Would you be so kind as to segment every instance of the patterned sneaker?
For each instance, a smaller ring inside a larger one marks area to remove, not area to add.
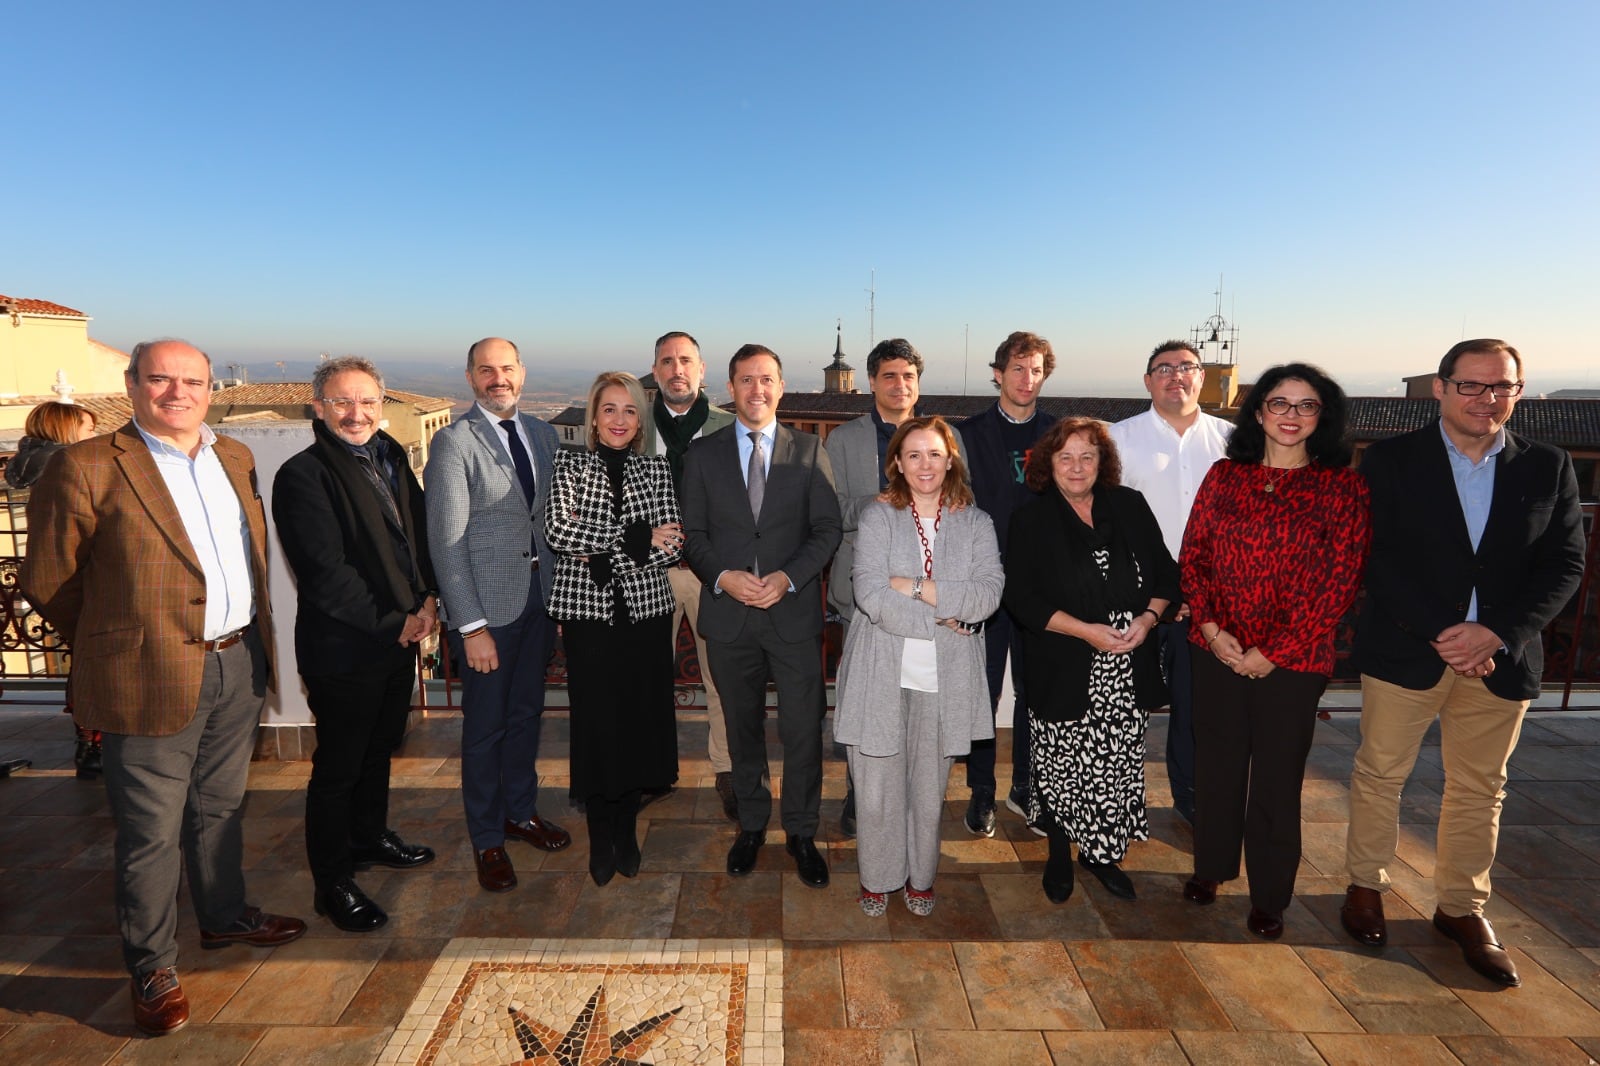
[[[907,908],[911,913],[921,917],[925,917],[931,914],[934,908],[935,900],[934,890],[931,886],[925,890],[915,890],[908,881],[905,887],[905,900]]]
[[[887,894],[867,891],[863,886],[860,891],[858,902],[863,912],[866,916],[875,918],[884,916],[887,908]]]

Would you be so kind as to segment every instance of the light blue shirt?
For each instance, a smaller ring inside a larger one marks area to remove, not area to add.
[[[748,489],[748,469],[753,443],[750,438],[751,429],[741,421],[736,421],[739,462],[741,474]],[[764,428],[754,432],[759,432],[763,439],[763,455],[765,472],[769,474],[775,440],[775,429],[778,421],[774,420]]]
[[[195,458],[147,433],[135,420],[133,424],[145,441],[175,505],[186,534],[204,573],[206,595],[203,638],[210,641],[249,624],[254,616],[252,578],[249,561],[250,534],[244,508],[214,449],[217,438],[209,424],[200,424],[201,443]]]
[[[1499,430],[1493,443],[1481,461],[1475,463],[1458,449],[1445,430],[1441,420],[1440,426],[1458,496],[1466,522],[1471,544],[1476,552],[1486,526],[1492,504],[1497,456],[1505,447],[1505,429]],[[1467,621],[1477,622],[1477,592],[1474,587],[1466,616]]]

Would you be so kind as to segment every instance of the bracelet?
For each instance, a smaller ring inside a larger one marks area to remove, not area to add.
[[[1219,628],[1216,634],[1206,642],[1206,645],[1209,649],[1214,643],[1221,636],[1223,631]]]
[[[483,626],[469,632],[461,634],[463,640],[480,634],[487,633],[489,627]]]
[[[1161,615],[1152,608],[1147,607],[1147,608],[1140,612],[1140,616],[1147,613],[1151,615],[1155,623],[1159,623]]]

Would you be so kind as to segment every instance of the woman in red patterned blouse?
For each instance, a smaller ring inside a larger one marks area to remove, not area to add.
[[[1357,595],[1370,541],[1366,483],[1349,466],[1351,451],[1345,440],[1346,397],[1338,385],[1316,367],[1297,363],[1270,368],[1260,377],[1238,414],[1226,459],[1213,465],[1195,498],[1180,554],[1183,592],[1190,611],[1190,641],[1211,654],[1195,654],[1193,668],[1197,809],[1193,874],[1183,894],[1197,904],[1213,903],[1219,883],[1238,877],[1243,848],[1252,906],[1246,925],[1268,940],[1280,937],[1301,854],[1300,795],[1320,698],[1334,665],[1334,629]]]

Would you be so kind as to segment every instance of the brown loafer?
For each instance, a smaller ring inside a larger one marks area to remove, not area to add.
[[[1247,927],[1252,933],[1265,939],[1275,940],[1281,937],[1284,931],[1281,914],[1274,914],[1253,906],[1247,918]]]
[[[175,967],[166,967],[132,978],[133,1017],[136,1025],[141,1032],[151,1036],[167,1035],[184,1027],[189,1019],[189,1006],[176,974]]]
[[[530,817],[527,825],[522,825],[508,820],[503,827],[507,837],[518,839],[544,851],[553,852],[563,850],[571,844],[572,839],[570,833],[554,823],[545,821],[535,814]]]
[[[220,931],[201,931],[201,946],[206,949],[215,949],[238,943],[264,947],[274,947],[289,943],[305,934],[307,927],[305,922],[297,918],[267,913],[254,906],[247,908],[229,927]]]
[[[1352,884],[1347,887],[1346,899],[1340,910],[1340,918],[1343,929],[1357,942],[1366,946],[1381,947],[1387,943],[1387,931],[1382,902],[1382,894],[1377,890]]]
[[[1520,985],[1520,977],[1509,955],[1498,941],[1488,920],[1478,915],[1451,917],[1436,909],[1433,918],[1433,927],[1462,946],[1464,959],[1471,968],[1488,979],[1504,986],[1515,987]]]
[[[504,848],[495,846],[476,855],[477,878],[481,886],[486,890],[493,892],[503,892],[514,888],[517,883],[515,872]]]
[[[1186,900],[1199,905],[1209,905],[1215,902],[1220,881],[1205,879],[1193,875],[1183,886],[1183,895]]]

